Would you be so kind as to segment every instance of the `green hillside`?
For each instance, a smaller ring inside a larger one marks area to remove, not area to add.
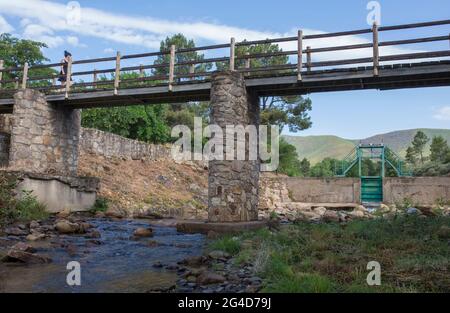
[[[450,144],[450,129],[412,129],[410,130],[403,130],[382,134],[359,140],[350,140],[334,136],[283,136],[287,142],[295,146],[299,155],[299,159],[308,158],[313,165],[318,162],[327,157],[340,159],[346,156],[353,148],[355,144],[364,143],[372,143],[376,144],[383,143],[402,156],[406,154],[406,148],[410,145],[413,138],[417,131],[421,130],[431,139],[426,149],[426,154],[429,154],[429,147],[432,136],[443,136]]]

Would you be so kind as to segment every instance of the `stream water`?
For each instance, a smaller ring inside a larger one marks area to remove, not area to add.
[[[152,225],[154,235],[152,238],[132,239],[133,231],[139,227],[149,227],[149,222],[144,220],[126,220],[114,221],[106,219],[89,219],[88,222],[95,226],[101,235],[100,244],[81,235],[71,236],[62,235],[51,239],[32,243],[38,254],[48,255],[52,259],[52,263],[42,265],[0,264],[0,292],[146,292],[161,288],[167,288],[175,284],[177,277],[176,271],[171,271],[163,267],[157,268],[152,265],[158,262],[171,265],[189,256],[201,255],[206,238],[202,235],[177,233],[176,228]],[[66,268],[69,261],[78,261],[81,266],[81,286],[69,286],[66,282],[66,277],[69,272]],[[71,246],[71,254],[67,250],[67,246]]]

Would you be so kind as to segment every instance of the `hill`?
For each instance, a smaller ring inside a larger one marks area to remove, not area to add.
[[[401,130],[378,135],[358,140],[350,140],[335,136],[283,136],[287,142],[295,146],[299,155],[299,159],[308,158],[313,165],[318,162],[327,157],[340,159],[344,157],[353,149],[354,145],[361,143],[383,143],[404,158],[407,149],[417,131],[422,130],[430,139],[426,149],[426,154],[429,154],[429,147],[432,137],[437,136],[443,136],[450,144],[450,129],[411,129],[409,130]]]

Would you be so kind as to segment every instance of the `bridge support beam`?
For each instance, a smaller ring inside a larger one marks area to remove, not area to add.
[[[41,173],[66,176],[75,176],[77,172],[78,148],[79,136],[81,125],[80,111],[67,108],[56,107],[46,102],[45,95],[35,90],[25,89],[17,92],[14,96],[15,101],[12,118],[9,160],[9,168],[13,170],[17,170],[35,173]]]
[[[254,160],[249,159],[249,150],[248,139],[245,146],[246,152],[245,159],[223,160],[209,160],[209,205],[208,218],[210,222],[222,223],[231,222],[243,222],[256,221],[258,217],[258,189],[260,165],[259,157]],[[257,130],[259,123],[259,100],[257,96],[247,92],[243,75],[232,71],[213,73],[211,92],[211,112],[210,117],[211,123],[221,127],[224,135],[226,134],[226,126],[242,126],[255,125]],[[232,139],[236,147],[239,138],[233,132]],[[224,145],[224,154],[226,150]]]

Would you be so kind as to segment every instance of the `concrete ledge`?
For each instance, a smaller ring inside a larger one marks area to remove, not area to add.
[[[8,175],[16,180],[16,189],[17,197],[23,197],[23,190],[32,191],[34,196],[41,202],[45,204],[48,212],[52,213],[56,213],[66,209],[73,211],[88,211],[95,203],[99,186],[99,179],[91,177],[72,177],[56,176],[45,174],[27,173],[25,172],[0,170],[0,175]]]
[[[182,221],[177,223],[177,231],[184,233],[199,233],[206,234],[211,231],[221,234],[230,234],[239,233],[247,231],[257,230],[262,228],[266,226],[266,221],[237,222],[233,223],[215,223],[204,221]]]

